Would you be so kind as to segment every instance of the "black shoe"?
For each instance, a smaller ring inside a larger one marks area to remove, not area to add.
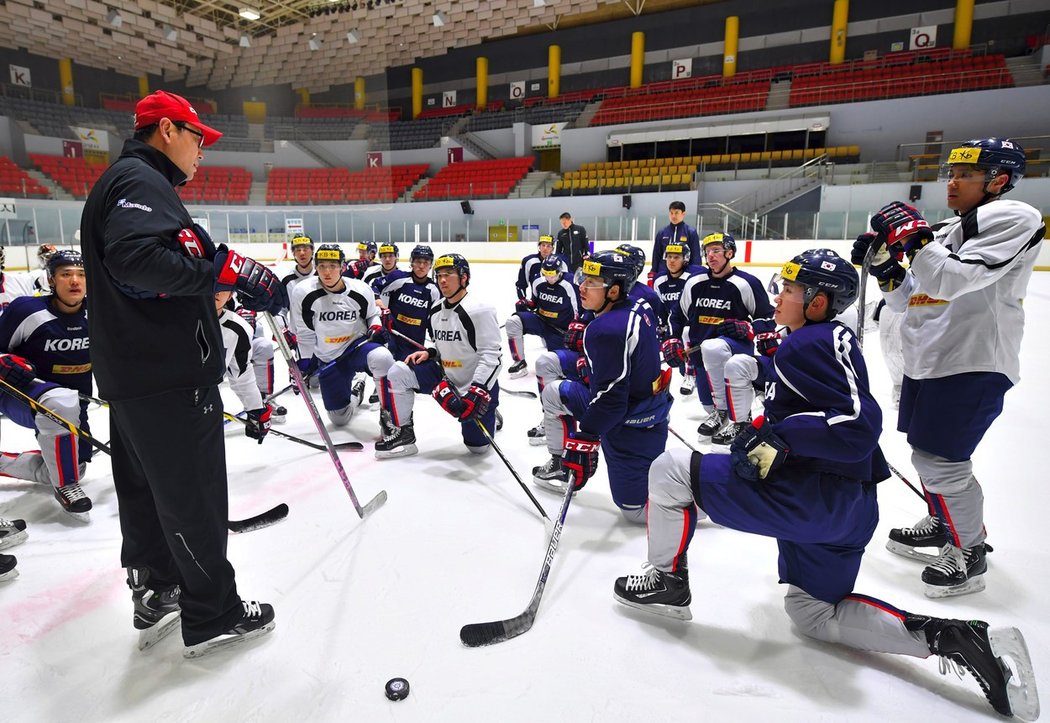
[[[689,608],[691,597],[688,581],[688,574],[683,568],[677,573],[660,571],[646,563],[642,573],[618,578],[614,586],[614,597],[623,604],[636,609],[682,620],[690,620],[692,616]]]
[[[179,626],[181,610],[179,602],[181,590],[177,584],[153,590],[148,584],[150,575],[145,567],[128,567],[128,585],[131,590],[134,607],[133,625],[139,632],[139,649],[143,650],[151,647]]]
[[[930,563],[937,561],[938,555],[929,553],[920,552],[917,548],[940,548],[947,544],[947,536],[943,526],[938,518],[927,515],[911,527],[895,528],[891,529],[886,547],[890,551],[896,554]]]
[[[418,451],[415,442],[414,427],[411,421],[402,426],[393,428],[394,432],[375,444],[375,458],[382,459],[415,455]]]
[[[946,673],[954,664],[970,672],[980,685],[985,696],[996,712],[1006,716],[1016,715],[1023,720],[1033,720],[1032,707],[1038,712],[1038,701],[1034,686],[1034,675],[1025,642],[1019,631],[1012,628],[989,631],[988,623],[977,620],[958,620],[934,618],[910,614],[905,621],[907,630],[924,632],[931,652],[941,657],[941,672]],[[1016,669],[1016,679],[1010,684],[1015,672],[1003,661],[1002,654],[1010,657]]]
[[[743,431],[745,427],[750,426],[750,420],[741,422],[734,422],[727,418],[725,423],[712,437],[711,441],[712,445],[725,446],[729,446],[738,435]]]
[[[719,431],[725,424],[728,418],[727,412],[720,410],[714,410],[709,415],[699,426],[697,432],[701,438],[707,438],[711,437]]]
[[[534,428],[528,430],[527,435],[528,441],[530,446],[538,446],[545,445],[546,439],[545,424],[542,422]]]
[[[190,645],[185,648],[183,654],[187,658],[194,658],[203,656],[222,648],[241,643],[269,632],[275,628],[273,607],[269,604],[252,601],[242,601],[243,611],[238,621],[224,632],[198,644]]]
[[[969,548],[957,548],[947,544],[942,548],[940,557],[923,570],[922,579],[926,586],[925,593],[928,598],[940,598],[982,591],[985,587],[983,576],[987,569],[985,544],[981,543]]]
[[[72,483],[63,486],[54,488],[54,496],[62,506],[63,510],[79,521],[86,522],[90,520],[89,512],[92,508],[92,502],[84,492],[78,483]]]
[[[11,580],[17,577],[19,573],[16,568],[17,560],[15,556],[11,555],[0,554],[0,581]]]
[[[374,405],[379,403],[379,395],[378,390],[373,390],[373,393],[369,397],[368,401],[369,405]]]
[[[0,517],[0,550],[9,548],[21,544],[27,539],[26,524],[23,519],[7,520]]]
[[[533,481],[543,488],[555,491],[559,493],[564,493],[568,485],[568,471],[561,465],[561,457],[552,455],[544,465],[533,467],[532,471],[533,475]]]
[[[516,362],[509,367],[508,372],[510,377],[513,378],[524,376],[528,373],[527,363],[524,359]]]

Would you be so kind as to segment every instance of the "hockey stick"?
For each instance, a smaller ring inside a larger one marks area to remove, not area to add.
[[[501,392],[513,396],[534,399],[538,398],[538,396],[535,392],[518,390],[513,390],[501,387]]]
[[[693,452],[697,452],[699,451],[688,442],[675,430],[668,425],[668,431]]]
[[[73,434],[83,439],[96,448],[112,457],[112,451],[108,445],[100,441],[74,424],[39,402],[30,397],[4,380],[0,378],[0,389],[17,399],[25,402],[34,411],[44,415],[57,424],[66,428]]]
[[[461,628],[460,634],[461,642],[468,647],[478,647],[502,642],[527,632],[533,625],[557,549],[569,506],[575,490],[575,474],[570,473],[559,515],[550,534],[544,560],[531,601],[524,612],[515,617],[499,621],[467,624]]]
[[[860,273],[860,281],[857,306],[860,313],[860,318],[856,334],[859,348],[863,349],[864,333],[864,313],[866,308],[865,304],[867,283],[873,257],[876,251],[876,246],[882,242],[878,236],[875,241],[870,245],[865,253],[861,266]]]
[[[268,433],[321,451],[326,451],[327,448],[323,445],[312,442],[280,431],[271,427]],[[356,451],[360,451],[364,449],[364,445],[356,441],[347,441],[333,444],[338,449],[348,449]],[[224,411],[223,414],[224,418],[231,421],[238,421],[245,425],[249,422],[243,418]]]
[[[929,502],[924,494],[909,481],[903,474],[887,461],[887,465],[890,471],[910,489],[926,503],[928,507]]]
[[[255,516],[241,520],[228,520],[228,530],[233,533],[240,533],[252,531],[273,525],[287,517],[289,510],[287,504],[282,503],[267,511]]]
[[[300,396],[306,404],[311,417],[322,439],[335,468],[360,518],[363,518],[385,503],[387,499],[386,491],[382,490],[362,508],[351,484],[328,432],[320,417],[315,404],[284,336],[280,333],[272,314],[268,312],[262,312],[276,339],[287,364],[294,383],[300,392]]]
[[[540,513],[545,522],[549,522],[550,519],[542,506],[524,483],[519,475],[509,460],[497,444],[489,431],[481,420],[475,417],[474,421],[487,439],[493,449],[501,459],[505,465]]]

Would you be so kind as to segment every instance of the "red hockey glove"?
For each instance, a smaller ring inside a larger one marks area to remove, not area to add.
[[[462,398],[465,408],[463,412],[460,416],[460,421],[467,421],[472,418],[479,419],[485,415],[491,403],[491,397],[489,391],[484,385],[476,384],[472,384],[468,391]]]
[[[257,326],[257,312],[242,306],[237,309],[236,313],[249,324],[253,331],[255,331]]]
[[[583,338],[587,323],[577,320],[570,322],[564,335],[564,344],[567,349],[581,353],[583,352]]]
[[[183,252],[190,257],[210,260],[214,259],[217,250],[209,234],[198,224],[194,223],[190,228],[181,229],[175,238]]]
[[[0,354],[0,378],[9,385],[27,394],[32,387],[36,376],[36,370],[32,363],[20,356],[12,354]]]
[[[444,378],[434,389],[431,393],[433,397],[447,413],[456,418],[461,418],[465,410],[466,406],[463,400],[459,396],[455,389]]]
[[[575,489],[582,489],[598,468],[598,451],[600,444],[600,437],[582,432],[568,433],[564,440],[564,451],[562,457],[562,466],[575,475]]]
[[[894,249],[887,247],[884,238],[874,233],[865,233],[857,237],[851,253],[851,262],[861,266],[870,247],[875,249],[870,261],[869,272],[878,282],[881,289],[886,292],[892,291],[904,281],[906,272],[899,262],[904,255],[899,248]]]
[[[717,328],[717,333],[721,336],[729,337],[744,342],[748,342],[754,340],[754,332],[751,325],[748,321],[732,319],[723,321]]]
[[[933,239],[933,233],[926,221],[916,208],[901,202],[894,202],[885,206],[871,218],[871,227],[876,233],[883,234],[891,253],[895,250],[905,252],[911,257],[926,244]]]
[[[216,253],[214,259],[217,289],[236,289],[239,293],[242,304],[250,310],[277,313],[288,308],[289,302],[286,288],[272,271],[253,259],[241,255],[222,246]]]
[[[780,333],[777,329],[777,325],[774,319],[757,319],[752,323],[752,327],[755,333],[755,343],[757,352],[765,356],[773,356],[777,350],[782,337]]]
[[[518,299],[515,303],[515,312],[521,312],[532,311],[536,305],[532,299]]]
[[[258,440],[260,445],[270,428],[273,409],[270,405],[266,405],[262,408],[248,411],[247,414],[245,433],[247,437]]]
[[[664,362],[673,368],[680,368],[684,366],[686,362],[685,348],[681,339],[675,338],[671,338],[661,344],[661,352]]]

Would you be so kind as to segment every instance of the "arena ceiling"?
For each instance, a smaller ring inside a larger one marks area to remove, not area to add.
[[[286,83],[317,92],[423,58],[488,40],[598,22],[718,1],[714,0],[231,0],[0,0],[0,47],[21,48],[46,57],[69,58],[78,64],[136,75],[148,73],[213,89]]]

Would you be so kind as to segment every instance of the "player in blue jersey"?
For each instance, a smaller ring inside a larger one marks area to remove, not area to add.
[[[87,431],[87,405],[77,396],[93,394],[85,300],[87,286],[80,252],[63,250],[55,253],[48,262],[48,281],[53,293],[49,296],[16,298],[0,318],[0,389],[0,409],[6,417],[22,426],[35,429],[41,450],[14,456],[0,455],[0,474],[48,482],[54,487],[54,495],[65,511],[82,521],[87,521],[91,502],[80,486],[80,479],[91,456],[91,448],[67,428],[36,412],[12,389],[31,398]]]
[[[553,256],[561,261],[563,266],[563,271],[568,271],[568,264],[562,256],[554,254],[554,238],[548,235],[540,235],[537,247],[537,253],[527,255],[522,259],[515,285],[516,292],[518,299],[526,299],[530,297],[532,283],[541,276],[541,264],[547,258]]]
[[[709,416],[699,425],[698,433],[702,441],[706,441],[726,426],[728,419],[724,389],[722,367],[733,353],[753,354],[754,348],[750,340],[740,338],[733,325],[723,324],[727,321],[772,317],[773,311],[765,287],[756,277],[733,266],[736,249],[735,239],[730,234],[714,233],[703,238],[703,249],[707,263],[707,273],[698,273],[691,277],[683,289],[679,303],[669,314],[671,338],[664,342],[662,350],[665,361],[673,367],[683,367],[688,358],[698,379],[697,395]],[[718,340],[711,347],[711,353],[704,357],[701,344],[710,339]],[[708,359],[712,359],[713,369],[708,369],[705,365]]]
[[[410,354],[426,346],[431,308],[441,299],[441,294],[430,274],[435,255],[428,245],[416,245],[410,255],[411,273],[396,279],[382,288],[377,304],[390,312],[385,315],[387,326],[413,341],[408,341],[396,334],[391,335],[388,345],[396,361],[402,361]]]
[[[563,337],[569,324],[579,316],[579,294],[574,284],[565,277],[565,267],[561,260],[554,255],[550,255],[540,263],[541,275],[532,282],[530,295],[515,302],[516,312],[506,320],[506,332],[513,363],[508,371],[512,379],[527,374],[523,334],[531,334],[542,337],[548,351],[564,348]]]
[[[830,250],[813,250],[796,256],[783,267],[784,287],[776,300],[776,320],[791,331],[775,354],[773,370],[765,389],[765,414],[733,442],[731,454],[706,454],[679,449],[668,450],[655,461],[649,473],[648,560],[641,573],[616,579],[614,599],[632,608],[689,621],[691,597],[685,556],[699,517],[707,517],[720,526],[777,539],[779,550],[778,579],[788,586],[785,601],[786,613],[804,635],[860,649],[924,657],[934,654],[963,665],[977,678],[996,712],[1031,720],[1031,705],[1037,708],[1031,664],[1018,631],[1000,635],[983,622],[941,619],[905,612],[879,600],[853,592],[862,557],[878,521],[876,483],[889,476],[878,442],[883,414],[871,394],[863,356],[852,330],[835,319],[856,299],[860,282],[853,266]],[[1009,672],[999,657],[1007,651],[1019,661],[1014,673],[1016,686],[1008,686]]]
[[[668,416],[672,401],[665,387],[670,373],[662,373],[655,323],[642,308],[644,303],[630,299],[630,289],[636,279],[636,269],[629,258],[616,251],[602,251],[585,260],[578,277],[582,306],[596,315],[584,331],[584,352],[589,370],[589,386],[579,381],[559,380],[546,385],[542,395],[547,448],[552,457],[545,464],[533,469],[534,481],[545,488],[562,491],[569,482],[569,472],[574,472],[576,488],[581,488],[596,471],[599,445],[603,448],[613,500],[628,521],[644,525],[647,496],[647,474],[650,464],[665,448],[668,426]]]
[[[679,303],[685,284],[695,273],[706,273],[702,266],[690,266],[692,255],[689,245],[675,242],[667,244],[664,251],[664,270],[654,279],[653,288],[661,299],[659,334],[661,343],[670,338],[670,326],[669,317],[671,312]],[[695,376],[687,360],[682,370],[683,381],[680,391],[683,396],[691,394],[695,386]]]
[[[378,298],[381,294],[383,288],[394,281],[409,276],[407,272],[397,268],[399,249],[396,244],[389,243],[379,246],[379,272],[370,278],[369,283]]]
[[[659,295],[650,285],[634,283],[630,288],[629,296],[632,300],[645,302],[643,308],[652,321],[654,326],[658,326],[663,312],[663,306]],[[631,244],[623,243],[616,247],[615,251],[627,257],[635,272],[635,282],[639,279],[644,271],[646,260],[645,250]]]
[[[651,287],[656,278],[664,269],[664,257],[666,245],[674,243],[689,246],[691,258],[700,260],[702,251],[697,230],[685,223],[686,209],[685,204],[680,201],[672,201],[669,206],[668,214],[670,223],[658,232],[655,237],[652,255],[652,267],[647,281]]]

